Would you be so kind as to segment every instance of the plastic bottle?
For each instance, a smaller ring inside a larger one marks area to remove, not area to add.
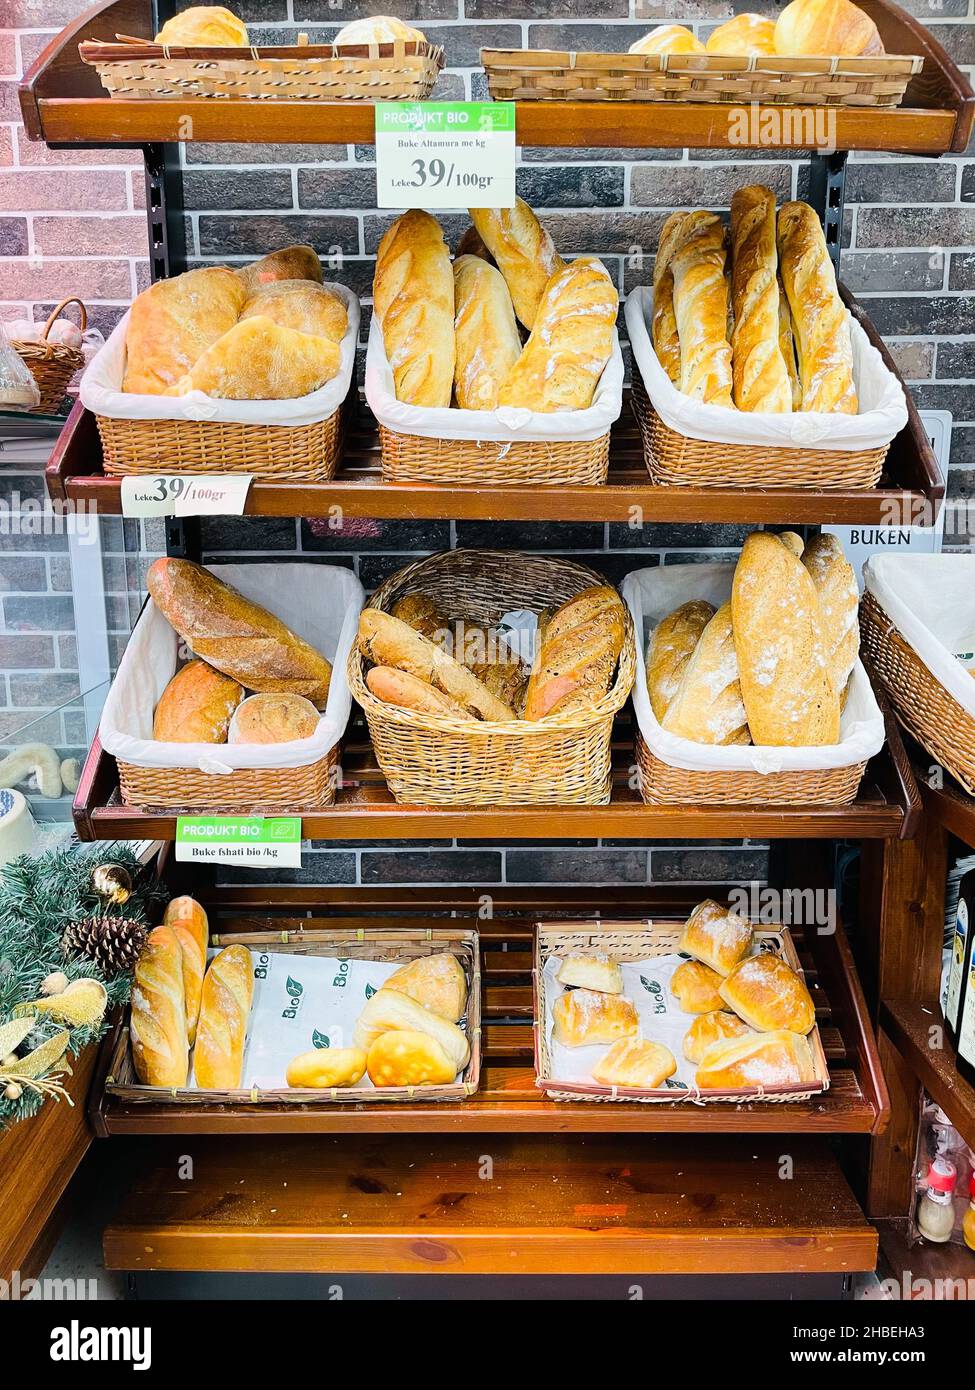
[[[969,1191],[970,1203],[963,1219],[962,1229],[964,1241],[968,1248],[975,1252],[975,1170],[973,1170],[969,1184]]]
[[[954,1164],[947,1159],[939,1157],[932,1162],[928,1171],[927,1186],[919,1202],[917,1224],[922,1237],[934,1243],[945,1243],[950,1240],[954,1226],[953,1194],[957,1178],[957,1171]]]

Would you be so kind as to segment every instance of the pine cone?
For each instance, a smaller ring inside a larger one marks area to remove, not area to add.
[[[96,963],[108,977],[132,969],[143,950],[148,934],[144,925],[132,919],[114,916],[105,916],[73,922],[65,929],[62,939],[62,951],[67,956],[82,956]]]

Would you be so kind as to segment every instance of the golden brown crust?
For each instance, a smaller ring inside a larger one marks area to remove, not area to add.
[[[648,694],[655,717],[662,721],[679,688],[681,679],[702,635],[716,611],[711,603],[701,600],[693,600],[682,605],[658,624],[651,636],[646,656]]]
[[[647,54],[697,54],[705,52],[705,47],[686,26],[671,24],[658,27],[630,45],[629,52]]]
[[[714,746],[747,744],[750,738],[740,681],[735,636],[733,630],[731,604],[726,602],[711,618],[685,667],[676,691],[662,721],[662,728],[677,736]]]
[[[249,697],[238,707],[231,724],[229,739],[230,744],[274,744],[310,738],[319,726],[320,714],[306,697],[287,692],[264,692]]]
[[[365,1074],[367,1063],[367,1054],[359,1048],[330,1048],[313,1049],[292,1059],[286,1068],[286,1082],[289,1087],[300,1088],[339,1088],[357,1085]]]
[[[517,362],[522,350],[521,342],[509,293],[501,273],[486,261],[472,254],[456,259],[453,266],[454,284],[456,356],[455,365],[455,392],[457,404],[461,409],[496,410],[500,389]]]
[[[245,400],[290,400],[307,395],[337,377],[341,366],[341,353],[338,344],[327,337],[316,336],[279,325],[262,313],[239,321],[202,354],[169,394],[183,395],[195,390],[216,399]]]
[[[312,247],[304,244],[295,244],[271,253],[235,271],[246,291],[247,297],[253,296],[263,286],[282,281],[311,281],[321,284],[323,277],[320,259]]]
[[[782,279],[789,302],[798,355],[798,369],[802,392],[801,409],[805,411],[857,414],[858,403],[853,374],[853,352],[847,313],[840,299],[821,224],[814,210],[806,203],[794,202],[783,205],[778,214],[778,248]]]
[[[482,719],[505,721],[515,718],[512,708],[496,698],[476,676],[448,653],[401,620],[379,610],[366,608],[360,613],[359,634],[359,647],[367,659],[380,666],[392,666],[430,684],[460,704],[464,710]]]
[[[134,970],[130,1024],[133,1063],[139,1079],[146,1085],[182,1088],[186,1083],[188,1070],[188,1044],[182,952],[176,933],[168,926],[160,926],[151,932]]]
[[[709,1050],[720,1043],[726,1043],[751,1034],[753,1030],[733,1013],[725,1010],[715,1010],[698,1016],[690,1026],[683,1039],[683,1052],[686,1060],[698,1065]]]
[[[592,1069],[591,1075],[598,1084],[642,1090],[658,1089],[677,1069],[677,1062],[670,1050],[662,1044],[644,1039],[623,1038],[617,1041]]]
[[[775,27],[775,52],[787,56],[880,56],[885,51],[877,26],[871,18],[851,0],[793,0],[779,15]]]
[[[387,979],[384,988],[401,991],[429,1010],[453,1023],[459,1022],[465,1011],[467,1000],[467,983],[463,967],[452,952],[441,952],[433,955],[420,957],[402,966]]]
[[[829,665],[835,691],[843,698],[848,682],[859,653],[859,592],[854,570],[846,559],[841,542],[832,533],[820,533],[807,543],[802,554],[802,562],[812,578],[818,592]]]
[[[699,1014],[720,1010],[723,1006],[719,990],[723,978],[709,967],[696,960],[689,960],[681,963],[674,972],[671,981],[671,991],[684,1012]]]
[[[440,224],[430,214],[416,208],[402,215],[387,229],[379,245],[373,288],[375,314],[382,330],[386,354],[392,370],[396,396],[401,401],[425,407],[449,407],[451,400],[455,364],[454,284],[452,267]]]
[[[686,922],[677,948],[679,952],[690,955],[709,967],[722,977],[726,977],[746,954],[752,941],[752,926],[744,918],[709,898],[695,908]]]
[[[241,320],[260,315],[266,317],[279,326],[315,336],[323,337],[340,344],[348,328],[348,309],[343,299],[331,290],[310,280],[295,279],[276,281],[259,287],[247,300],[241,314]]]
[[[670,263],[674,282],[674,302],[681,352],[681,392],[701,402],[732,408],[732,350],[727,338],[728,316],[728,288],[725,272],[727,254],[725,227],[716,215],[708,214],[683,238]]]
[[[207,915],[202,906],[189,896],[181,896],[171,900],[164,913],[163,924],[174,932],[181,948],[185,1009],[189,1047],[194,1045],[201,1002],[202,988],[206,967],[206,957],[209,935]]]
[[[696,1084],[700,1089],[736,1090],[746,1088],[796,1087],[811,1084],[817,1079],[811,1050],[805,1038],[785,1029],[743,1037],[731,1042],[720,1042],[705,1053],[696,1073]]]
[[[237,274],[223,267],[194,269],[171,279],[158,281],[138,295],[131,306],[126,334],[126,361],[122,390],[127,393],[165,394],[171,391],[203,354],[236,324],[246,298],[245,290]]]
[[[775,199],[769,188],[753,185],[735,191],[731,205],[732,274],[731,293],[734,321],[732,344],[734,402],[740,410],[785,414],[792,411],[792,388],[780,344],[779,295],[777,269]]]
[[[708,53],[726,56],[742,56],[773,55],[775,51],[775,21],[755,13],[742,13],[711,31],[705,46]]]
[[[250,43],[246,26],[231,10],[220,6],[194,6],[184,10],[166,21],[155,37],[155,43],[173,47],[247,47]]]
[[[241,1086],[245,1043],[254,987],[253,967],[249,950],[243,945],[236,944],[224,948],[211,962],[204,980],[194,1055],[194,1079],[200,1089],[233,1090]]]
[[[722,1003],[718,1007],[729,1007],[747,1023],[760,1031],[767,1032],[783,1029],[804,1035],[811,1031],[815,1023],[815,1006],[803,979],[783,959],[769,953],[747,957],[738,964],[727,978],[718,982]]]
[[[584,989],[566,990],[555,1002],[553,1009],[553,1040],[565,1046],[572,1047],[614,1043],[617,1039],[635,1036],[639,1030],[639,1020],[631,1000],[625,996]]]
[[[369,1049],[366,1068],[375,1087],[402,1087],[451,1084],[456,1076],[456,1070],[440,1043],[427,1033],[410,1030],[391,1030],[379,1036]]]
[[[438,1042],[453,1067],[450,1079],[465,1068],[470,1058],[470,1047],[464,1032],[452,1022],[425,1008],[407,994],[385,987],[377,991],[366,1003],[355,1026],[354,1044],[368,1052],[379,1037],[390,1031],[409,1031],[427,1034]]]
[[[556,251],[550,235],[524,200],[518,197],[512,209],[469,209],[475,230],[506,281],[517,317],[529,330],[533,329],[537,312],[546,287],[553,275],[563,268],[565,263]]]
[[[527,688],[524,715],[525,720],[537,720],[554,713],[593,704],[608,692],[626,638],[626,613],[620,596],[612,586],[600,585],[587,589],[560,607],[547,621]]]
[[[153,740],[168,742],[195,742],[219,744],[226,741],[231,720],[236,709],[245,696],[241,684],[200,659],[194,659],[181,668],[167,684],[156,707],[153,723]]]

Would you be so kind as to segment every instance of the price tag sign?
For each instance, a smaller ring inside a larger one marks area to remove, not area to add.
[[[298,868],[301,864],[301,817],[212,817],[178,816],[174,856],[178,862],[202,862],[252,868]]]
[[[128,475],[123,478],[121,490],[122,514],[126,517],[143,517],[219,515],[242,515],[253,475],[159,475]]]
[[[439,209],[475,207],[513,208],[515,201],[515,103],[493,102],[394,102],[375,105],[375,141],[379,208]]]

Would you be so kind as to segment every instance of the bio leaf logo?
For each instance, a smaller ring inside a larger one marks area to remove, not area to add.
[[[292,999],[296,999],[302,995],[304,987],[301,983],[288,976],[286,984],[286,988],[287,992]]]
[[[365,986],[365,997],[368,1001],[377,992],[374,987],[367,983]]]
[[[330,1039],[326,1034],[322,1033],[316,1029],[312,1033],[312,1043],[315,1048],[320,1049],[326,1049],[330,1047]]]

